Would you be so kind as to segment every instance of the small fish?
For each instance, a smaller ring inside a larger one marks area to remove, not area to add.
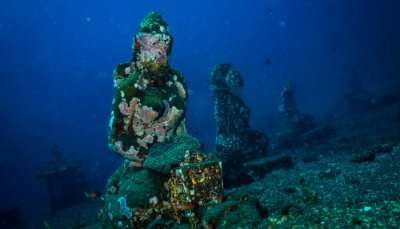
[[[96,200],[100,198],[102,194],[101,193],[96,191],[91,191],[93,192],[86,192],[84,193],[86,198],[93,200]]]

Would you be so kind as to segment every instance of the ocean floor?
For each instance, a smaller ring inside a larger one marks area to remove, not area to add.
[[[336,128],[336,136],[328,141],[318,144],[311,144],[284,151],[272,152],[270,157],[259,161],[257,165],[253,165],[255,169],[254,176],[259,178],[251,184],[225,191],[225,201],[217,206],[211,206],[204,214],[202,224],[206,228],[397,228],[400,223],[400,104],[395,104],[378,111],[336,118],[329,123]],[[96,222],[98,203],[89,206],[85,205],[80,208],[87,213],[76,214],[79,211],[66,211],[48,220],[52,228],[102,228]],[[190,228],[189,225],[176,225],[172,228]],[[270,163],[280,158],[286,158],[280,163]]]

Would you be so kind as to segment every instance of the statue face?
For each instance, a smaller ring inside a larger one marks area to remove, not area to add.
[[[155,34],[151,33],[139,33],[136,37],[135,49],[138,49],[138,57],[137,61],[142,64],[150,64],[163,65],[167,65],[168,59],[168,52],[170,48],[171,44],[171,37],[166,34],[158,34],[160,33]]]

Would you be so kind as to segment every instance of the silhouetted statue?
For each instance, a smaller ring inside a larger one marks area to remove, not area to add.
[[[59,146],[52,146],[52,154],[53,158],[47,163],[47,165],[40,170],[38,177],[46,182],[49,197],[49,201],[51,210],[57,210],[65,208],[76,204],[81,203],[87,200],[85,197],[84,192],[87,191],[88,185],[83,175],[80,170],[80,166],[78,162],[74,161],[68,161],[64,159],[58,147]]]
[[[294,95],[294,88],[292,83],[287,83],[289,84],[285,85],[281,93],[281,102],[279,106],[279,112],[283,115],[283,119],[282,123],[281,130],[278,134],[277,139],[277,144],[278,148],[284,148],[291,147],[295,145],[299,144],[300,136],[311,130],[315,128],[316,126],[314,119],[311,115],[301,113],[297,108],[296,101]]]
[[[230,64],[221,64],[215,66],[211,73],[210,83],[210,87],[213,93],[216,125],[217,129],[216,146],[216,155],[223,161],[224,167],[224,183],[227,187],[240,185],[251,182],[253,180],[243,168],[243,163],[250,160],[262,157],[266,155],[269,144],[267,137],[262,133],[250,128],[249,123],[250,110],[240,97],[244,82],[239,71],[234,70]]]

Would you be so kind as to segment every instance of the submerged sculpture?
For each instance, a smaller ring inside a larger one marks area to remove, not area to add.
[[[233,69],[230,64],[221,64],[214,67],[211,73],[210,83],[210,87],[213,93],[214,99],[214,105],[216,125],[217,129],[216,146],[217,155],[222,161],[224,165],[224,179],[226,187],[235,186],[254,180],[243,169],[243,163],[250,160],[266,156],[269,143],[267,137],[262,133],[250,128],[249,123],[250,110],[240,97],[244,82],[239,72]]]
[[[80,161],[69,161],[64,158],[58,146],[53,146],[51,150],[52,158],[44,167],[39,170],[38,178],[43,180],[46,184],[49,198],[50,209],[54,211],[60,210],[83,203],[88,199],[82,194],[89,189],[89,185],[81,169]]]
[[[288,84],[284,86],[281,95],[281,102],[279,106],[279,112],[283,115],[283,120],[281,130],[278,134],[277,141],[278,147],[283,148],[290,147],[300,143],[298,142],[302,140],[299,137],[316,127],[315,119],[310,115],[302,113],[298,111],[296,101],[294,95],[294,88],[292,83],[288,83]]]
[[[108,139],[111,150],[124,158],[124,163],[109,179],[107,185],[107,193],[103,196],[104,206],[101,210],[99,215],[103,222],[103,228],[165,228],[176,222],[197,225],[200,221],[200,209],[208,204],[221,202],[223,193],[222,178],[222,165],[218,160],[201,153],[200,143],[186,133],[185,124],[185,105],[187,98],[187,90],[182,74],[170,68],[168,61],[172,46],[172,37],[168,30],[167,24],[158,13],[152,12],[143,19],[139,31],[134,40],[133,51],[133,57],[129,63],[118,64],[114,72],[114,85],[115,91],[109,128],[109,135]]]
[[[135,36],[133,48],[133,58],[129,63],[119,64],[114,71],[114,85],[115,91],[109,128],[109,145],[112,150],[126,159],[130,161],[132,165],[138,167],[142,166],[148,148],[156,142],[161,143],[167,140],[172,136],[184,131],[184,109],[186,101],[186,86],[183,78],[180,72],[171,69],[168,63],[168,58],[172,48],[172,38],[168,31],[166,23],[158,13],[151,13],[141,22],[139,33]]]

